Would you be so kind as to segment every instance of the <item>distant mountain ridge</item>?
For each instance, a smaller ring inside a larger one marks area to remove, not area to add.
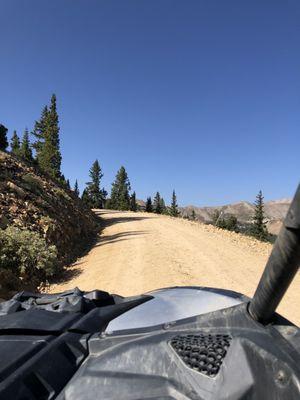
[[[216,210],[221,211],[224,217],[232,215],[236,216],[236,217],[240,223],[250,223],[252,219],[254,211],[254,206],[251,202],[244,201],[239,202],[222,206],[206,207],[197,207],[192,205],[180,208],[183,217],[189,217],[194,209],[196,215],[196,219],[205,223],[212,222],[212,216]],[[270,233],[278,234],[282,221],[286,214],[291,202],[291,199],[286,198],[270,201],[265,203],[265,214],[267,222],[267,226]]]

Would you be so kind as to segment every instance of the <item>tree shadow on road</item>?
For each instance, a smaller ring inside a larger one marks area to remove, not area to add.
[[[101,215],[112,214],[119,214],[123,212],[121,211],[106,210],[100,209],[95,209],[91,210],[98,216],[101,217]]]
[[[118,242],[123,241],[130,240],[141,235],[146,235],[150,233],[146,231],[124,231],[126,232],[122,232],[110,235],[102,236],[104,237],[99,236],[99,238],[97,242],[94,246],[95,247],[105,246],[104,245]]]
[[[50,283],[60,284],[68,282],[75,278],[81,274],[83,270],[79,265],[84,263],[81,261],[82,257],[86,256],[93,248],[115,243],[118,242],[131,240],[141,235],[146,235],[150,233],[146,231],[125,231],[115,234],[102,236],[103,229],[112,225],[116,224],[134,222],[154,218],[150,216],[136,216],[132,212],[132,216],[124,215],[119,211],[103,210],[94,210],[97,216],[99,216],[101,220],[101,229],[96,238],[94,238],[91,242],[81,254],[80,258],[75,263],[66,266],[60,276],[53,278]],[[114,216],[107,218],[102,218],[100,217],[105,214],[109,214]]]
[[[103,227],[107,227],[115,224],[126,223],[134,222],[139,221],[148,220],[146,219],[150,219],[153,217],[144,216],[146,217],[138,216],[134,216],[130,217],[124,216],[115,216],[105,219],[101,220],[103,221]]]
[[[51,285],[52,284],[63,284],[68,282],[82,274],[83,269],[79,266],[84,263],[79,261],[79,260],[74,263],[65,267],[61,273],[57,276],[56,276],[49,281],[50,287]]]

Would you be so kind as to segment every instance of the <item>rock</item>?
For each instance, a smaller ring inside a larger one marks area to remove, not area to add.
[[[16,185],[15,183],[8,181],[6,184],[7,188],[12,191],[16,193],[18,197],[22,199],[26,197],[26,195],[25,191]]]
[[[9,222],[9,220],[3,215],[1,216],[0,217],[0,229],[4,229],[8,226]]]
[[[18,206],[15,204],[11,205],[9,208],[9,212],[15,214],[18,210]]]

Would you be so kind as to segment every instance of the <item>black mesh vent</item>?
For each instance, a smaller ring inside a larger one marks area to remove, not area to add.
[[[199,334],[197,335],[180,335],[173,338],[170,342],[171,345],[186,365],[195,370],[210,377],[216,376],[219,370],[223,360],[230,345],[231,337],[228,335],[220,335],[222,334],[212,335]]]

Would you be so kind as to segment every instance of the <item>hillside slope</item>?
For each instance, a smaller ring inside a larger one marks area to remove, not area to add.
[[[210,207],[205,207],[187,206],[181,208],[182,215],[185,217],[190,216],[193,209],[198,220],[207,223],[212,221],[212,216],[216,210],[222,212],[223,216],[227,216],[234,215],[240,223],[250,223],[254,213],[254,205],[245,201],[222,206]],[[274,234],[278,234],[281,224],[286,214],[291,202],[291,199],[282,199],[280,200],[270,201],[265,203],[265,214],[267,222],[267,226],[270,233]]]
[[[162,287],[181,285],[189,285],[208,286],[231,289],[252,296],[256,287],[272,247],[270,244],[260,242],[252,238],[199,223],[185,220],[145,213],[120,212],[108,210],[99,210],[105,227],[97,243],[88,254],[72,266],[70,270],[75,278],[52,287],[50,291],[55,292],[72,288],[76,286],[84,290],[90,290],[96,288],[123,295],[134,295]],[[300,299],[300,293],[298,289],[300,284],[300,274],[296,279],[278,310],[294,322],[300,324],[300,310],[298,306]]]
[[[74,193],[41,174],[33,168],[28,166],[9,154],[0,152],[0,229],[4,229],[8,226],[13,226],[39,233],[49,245],[56,245],[60,265],[71,261],[80,254],[84,245],[94,237],[98,229],[98,218],[83,206],[81,200],[76,197]]]

